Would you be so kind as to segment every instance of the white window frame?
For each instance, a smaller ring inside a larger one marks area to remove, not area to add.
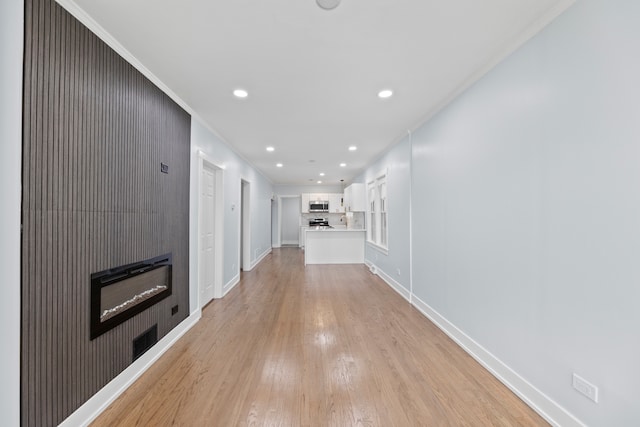
[[[387,171],[385,170],[367,183],[367,242],[375,247],[384,251],[388,251],[388,210]]]

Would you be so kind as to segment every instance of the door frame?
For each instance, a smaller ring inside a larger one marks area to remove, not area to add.
[[[238,229],[238,237],[239,245],[238,258],[242,260],[242,265],[238,266],[244,271],[250,271],[253,267],[251,259],[251,181],[241,176],[240,183],[240,194],[239,194],[241,209],[240,227]],[[242,254],[240,254],[240,250],[242,250]]]
[[[198,265],[197,278],[198,288],[197,292],[198,306],[201,310],[203,303],[200,297],[203,284],[201,281],[202,267],[205,261],[202,256],[202,252],[200,246],[200,227],[203,215],[203,204],[201,199],[202,189],[202,174],[205,168],[213,170],[215,174],[214,217],[214,299],[223,297],[223,280],[224,238],[224,166],[216,162],[203,153],[199,151],[198,156],[198,217],[197,232],[198,246],[197,253]]]

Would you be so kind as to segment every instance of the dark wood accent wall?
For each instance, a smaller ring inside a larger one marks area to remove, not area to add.
[[[188,216],[189,192],[190,116],[147,79],[52,0],[25,0],[25,39],[23,137],[22,334],[21,388],[22,424],[30,426],[57,425],[112,379],[132,363],[132,340],[157,322],[159,339],[188,316]],[[90,273],[164,254],[173,253],[173,295],[94,340],[90,341]],[[169,166],[169,174],[161,173],[161,162]],[[170,308],[179,304],[179,312],[172,316]]]

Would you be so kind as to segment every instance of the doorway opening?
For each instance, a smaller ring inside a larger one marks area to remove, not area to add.
[[[281,196],[279,223],[280,238],[281,246],[300,246],[301,220],[301,200],[300,196]]]

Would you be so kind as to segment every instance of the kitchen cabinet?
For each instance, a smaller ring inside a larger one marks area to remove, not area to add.
[[[310,201],[328,201],[328,199],[329,195],[325,193],[312,193],[308,196],[310,196]]]
[[[307,193],[302,193],[301,196],[301,213],[309,213],[309,203],[311,199],[311,194]]]
[[[352,190],[353,190],[350,185],[344,189],[344,202],[345,210],[348,212],[352,210],[350,208],[352,196]]]
[[[344,199],[344,205],[346,211],[355,212],[365,212],[366,210],[365,189],[365,185],[360,183],[355,183],[345,188]]]
[[[299,246],[300,248],[304,248],[305,247],[306,231],[310,228],[307,226],[301,226],[300,229],[299,242]]]
[[[353,264],[364,263],[365,241],[365,230],[330,229],[326,230],[318,230],[310,229],[305,232],[305,265],[312,264]]]
[[[332,194],[328,194],[329,208],[329,213],[345,213],[345,208],[343,202],[343,194],[337,193]]]
[[[301,213],[309,213],[309,203],[316,201],[329,202],[329,213],[344,213],[345,211],[343,200],[343,194],[337,193],[327,194],[329,193],[301,193]]]

